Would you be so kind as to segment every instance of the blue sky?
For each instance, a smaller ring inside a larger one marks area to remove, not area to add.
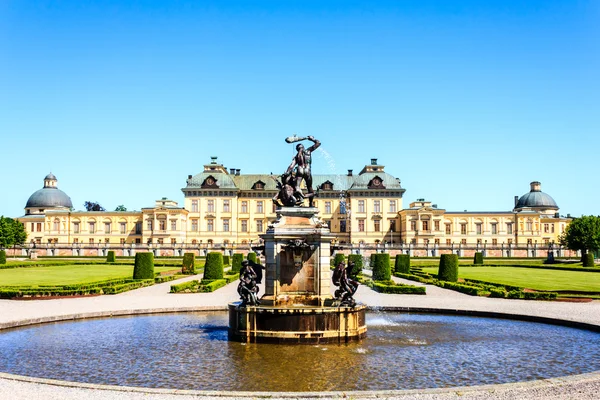
[[[44,176],[51,171],[59,178],[59,187],[70,195],[77,210],[86,200],[97,201],[110,210],[120,204],[139,210],[164,196],[182,202],[186,175],[199,173],[214,154],[227,167],[241,168],[242,173],[283,173],[294,151],[283,139],[294,133],[318,137],[329,157],[316,154],[313,173],[346,173],[347,169],[359,170],[376,157],[389,173],[400,178],[405,189],[404,205],[423,197],[450,211],[510,211],[514,196],[528,192],[531,180],[542,181],[542,190],[552,195],[565,215],[600,215],[597,153],[600,148],[600,2],[596,1],[270,1],[5,1],[0,2],[0,141],[3,169],[0,214],[19,217],[30,194],[42,187]]]

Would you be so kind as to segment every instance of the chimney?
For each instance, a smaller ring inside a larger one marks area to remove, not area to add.
[[[515,207],[517,206],[519,198],[519,196],[514,196],[514,203]]]
[[[353,170],[352,169],[348,169],[348,176],[353,176]]]
[[[235,171],[235,175],[238,176],[240,175],[240,171],[242,171],[240,169],[236,169]]]
[[[230,175],[235,175],[236,171],[236,169],[234,168],[230,168]]]
[[[531,189],[530,191],[533,192],[540,192],[541,190],[541,183],[537,181],[535,181],[530,183]]]
[[[188,175],[188,179],[192,180],[190,179],[192,179],[192,175]]]
[[[377,165],[377,158],[372,158],[371,161],[371,165]]]

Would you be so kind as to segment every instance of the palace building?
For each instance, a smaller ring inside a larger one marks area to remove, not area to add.
[[[118,255],[131,255],[134,248],[151,248],[159,255],[180,255],[183,250],[216,247],[247,247],[260,242],[260,236],[276,218],[276,207],[272,199],[278,192],[277,177],[266,174],[242,174],[239,169],[227,169],[213,157],[200,173],[188,176],[183,190],[184,206],[166,198],[156,200],[154,206],[135,211],[75,211],[69,196],[58,188],[58,179],[51,173],[44,178],[44,187],[31,195],[25,207],[25,215],[18,218],[25,226],[30,247],[53,249],[52,255],[68,255],[101,254],[108,248],[116,250]],[[313,175],[313,187],[319,190],[315,202],[322,220],[330,227],[335,243],[341,247],[382,246],[425,250],[423,255],[435,255],[435,249],[453,248],[496,249],[547,247],[556,243],[571,219],[559,216],[558,207],[552,197],[542,191],[540,182],[532,182],[529,192],[515,199],[514,209],[507,211],[458,212],[445,210],[422,198],[403,207],[404,189],[399,178],[389,174],[374,158],[357,173],[350,170],[345,175]]]

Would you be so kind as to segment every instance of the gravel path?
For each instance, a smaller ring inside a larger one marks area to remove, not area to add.
[[[0,399],[28,400],[47,399],[73,400],[77,399],[170,400],[207,399],[226,396],[230,398],[285,398],[328,399],[338,398],[438,399],[596,399],[600,390],[600,372],[582,375],[514,384],[409,391],[336,393],[275,393],[209,393],[150,389],[102,387],[97,385],[75,384],[20,377],[0,373]],[[88,316],[104,316],[154,311],[160,312],[180,310],[225,309],[227,303],[238,300],[236,281],[212,293],[204,294],[169,294],[170,282],[116,295],[69,299],[18,301],[0,300],[0,329],[23,324],[65,319],[79,318],[84,314]],[[355,298],[360,302],[373,307],[388,307],[412,310],[427,309],[447,310],[453,312],[475,312],[505,314],[516,314],[537,318],[555,319],[588,324],[600,327],[600,301],[585,303],[527,301],[475,297],[425,284],[428,295],[386,295],[377,293],[365,286],[360,286]],[[202,277],[197,275],[180,279],[177,283]],[[394,278],[398,281],[416,285],[423,285],[415,282]]]

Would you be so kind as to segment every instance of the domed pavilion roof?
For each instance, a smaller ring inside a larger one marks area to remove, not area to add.
[[[531,209],[558,210],[558,206],[554,200],[551,196],[541,191],[541,183],[536,181],[531,183],[531,190],[519,198],[515,206],[515,211],[519,211],[526,208]]]
[[[44,187],[38,190],[31,195],[28,200],[25,207],[27,209],[31,208],[39,209],[68,208],[66,209],[72,208],[72,202],[69,196],[64,192],[56,187],[57,178],[51,173],[44,178]]]

